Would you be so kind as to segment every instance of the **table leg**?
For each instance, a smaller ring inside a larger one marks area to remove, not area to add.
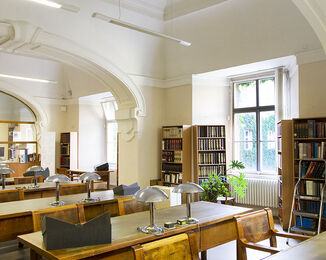
[[[110,190],[110,173],[108,173],[107,176],[107,190]]]
[[[205,250],[206,251],[202,251],[201,254],[201,260],[207,260],[207,251]]]
[[[40,260],[43,258],[38,254],[32,249],[30,249],[30,260]]]

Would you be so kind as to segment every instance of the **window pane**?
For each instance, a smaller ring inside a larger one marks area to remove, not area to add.
[[[260,115],[260,140],[263,141],[271,141],[275,142],[275,111],[268,111],[264,112],[261,112]]]
[[[261,152],[260,157],[261,171],[272,171],[276,172],[276,159],[275,142],[260,142],[260,146]]]
[[[111,122],[107,123],[107,155],[108,161],[110,164],[116,164],[117,162],[117,133],[118,127],[116,122]]]
[[[235,141],[256,141],[256,113],[252,112],[248,113],[238,113],[234,115],[234,133]]]
[[[268,78],[270,79],[265,79],[259,80],[259,106],[275,105],[274,83],[274,78]]]
[[[252,107],[256,106],[256,81],[252,81],[244,83],[234,84],[234,108]]]
[[[239,160],[245,164],[246,170],[252,170],[256,171],[257,163],[257,151],[256,142],[235,142],[235,160]]]

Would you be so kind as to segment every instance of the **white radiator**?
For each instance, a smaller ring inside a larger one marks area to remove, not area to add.
[[[243,204],[258,206],[267,207],[278,208],[278,180],[276,179],[245,178],[248,182],[247,190],[246,190],[244,198],[240,198],[236,195],[236,203]],[[231,184],[231,191],[235,191],[234,190]]]

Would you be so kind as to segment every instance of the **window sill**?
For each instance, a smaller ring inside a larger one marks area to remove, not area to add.
[[[234,175],[239,176],[240,172],[244,174],[245,174],[246,178],[256,178],[273,179],[278,179],[278,177],[277,172],[258,172],[250,171],[252,172],[238,171],[233,171],[228,174],[229,175]]]

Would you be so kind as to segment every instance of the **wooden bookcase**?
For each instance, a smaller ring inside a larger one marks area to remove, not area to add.
[[[77,169],[77,155],[78,151],[77,146],[78,148],[77,141],[77,132],[69,132],[65,133],[61,133],[60,138],[60,168],[71,169]]]
[[[277,123],[277,169],[279,177],[279,184],[278,207],[279,217],[280,223],[283,229],[287,230],[289,223],[289,217],[290,219],[292,201],[294,189],[293,170],[293,146],[292,148],[293,129],[292,120],[283,120]]]
[[[200,184],[202,180],[208,178],[209,174],[214,173],[226,175],[226,149],[225,126],[223,125],[197,125],[193,126],[194,162],[194,182]]]
[[[162,137],[161,160],[161,167],[163,186],[174,186],[191,180],[191,126],[185,125],[180,126],[162,126]]]

